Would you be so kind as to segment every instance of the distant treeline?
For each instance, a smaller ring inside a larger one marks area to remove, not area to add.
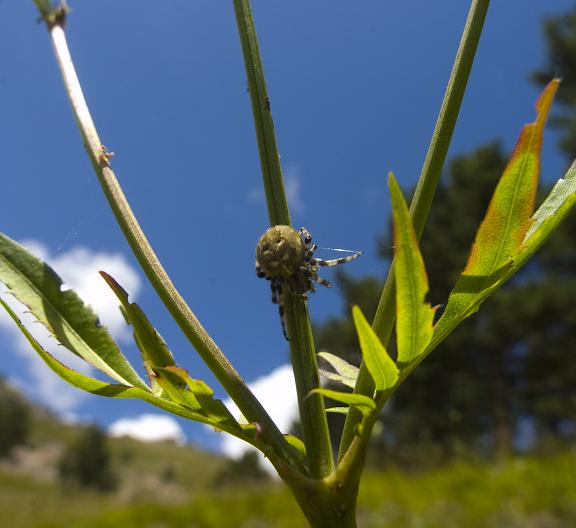
[[[576,218],[572,217],[558,231],[530,264],[465,323],[420,366],[394,397],[382,418],[381,432],[374,445],[377,458],[390,452],[408,462],[436,461],[459,453],[504,456],[516,450],[536,450],[575,440],[576,429]],[[477,228],[485,213],[490,197],[510,155],[496,141],[453,159],[449,164],[437,193],[421,244],[429,276],[430,288],[429,299],[433,305],[440,305],[439,313],[464,266]],[[559,146],[570,164],[576,154],[576,13],[576,9],[562,16],[545,20],[543,25],[547,44],[547,65],[531,77],[536,84],[543,85],[556,75],[563,79],[551,123],[560,133]],[[368,316],[374,315],[377,306],[381,279],[374,277],[355,278],[340,272],[337,282],[343,295],[344,315],[317,326],[317,347],[358,363],[359,351],[349,311],[357,303]],[[393,237],[386,231],[379,241],[380,256],[389,264]],[[563,174],[543,174],[544,182],[556,181]],[[332,423],[335,430],[341,426],[341,418],[333,417]],[[411,197],[412,189],[405,189],[406,196]],[[394,342],[388,347],[394,352]]]

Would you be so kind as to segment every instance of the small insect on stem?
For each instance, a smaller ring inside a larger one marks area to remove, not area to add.
[[[363,252],[352,252],[347,256],[336,259],[326,260],[313,257],[318,248],[317,244],[313,244],[311,234],[303,227],[298,231],[287,225],[278,225],[270,228],[260,237],[256,247],[256,272],[258,277],[270,280],[272,295],[272,302],[278,305],[284,337],[289,340],[286,328],[284,302],[288,293],[299,295],[306,299],[309,291],[315,292],[315,282],[329,288],[331,283],[317,274],[318,268],[343,264],[361,256]]]
[[[115,156],[115,152],[109,152],[105,146],[104,145],[100,145],[100,149],[99,158],[100,163],[106,166],[110,166],[109,161],[109,160]]]

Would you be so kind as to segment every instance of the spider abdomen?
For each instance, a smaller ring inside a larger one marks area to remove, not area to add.
[[[282,278],[286,279],[293,276],[296,273],[303,262],[305,253],[305,249],[298,231],[289,226],[283,225],[278,225],[270,228],[261,236],[257,244],[256,251],[256,260],[262,271],[267,276],[271,278]]]
[[[258,277],[269,280],[272,292],[272,302],[278,306],[284,336],[288,340],[285,318],[284,302],[289,294],[298,295],[303,299],[307,298],[307,292],[315,290],[315,282],[329,288],[331,283],[317,274],[318,266],[333,266],[345,263],[358,258],[363,252],[350,252],[348,256],[336,259],[326,260],[313,257],[318,245],[312,243],[312,235],[303,227],[298,231],[287,225],[277,225],[268,229],[259,239],[256,249],[256,273]]]

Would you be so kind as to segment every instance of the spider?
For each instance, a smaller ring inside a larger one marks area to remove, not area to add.
[[[331,283],[317,274],[318,267],[334,266],[348,262],[361,256],[363,252],[354,252],[350,255],[336,259],[326,260],[312,257],[318,247],[316,243],[312,244],[312,235],[303,227],[298,231],[288,225],[276,225],[267,230],[260,238],[256,247],[256,273],[259,278],[264,278],[270,281],[272,293],[272,302],[278,306],[284,337],[289,340],[286,327],[284,304],[285,296],[288,292],[299,295],[306,300],[308,291],[315,292],[314,281],[328,288],[332,287]]]

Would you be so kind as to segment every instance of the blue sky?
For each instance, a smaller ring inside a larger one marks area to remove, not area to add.
[[[161,2],[72,2],[67,34],[80,79],[104,144],[116,154],[112,164],[142,225],[171,276],[209,332],[247,381],[262,377],[284,364],[289,356],[267,285],[254,275],[254,246],[268,224],[246,83],[231,2],[165,0]],[[385,228],[389,212],[385,175],[392,169],[405,187],[414,183],[420,171],[467,12],[467,2],[336,2],[327,0],[282,2],[257,0],[253,4],[294,223],[306,226],[321,246],[366,250],[365,256],[346,267],[350,273],[384,275],[385,267],[376,254],[375,237]],[[169,343],[179,363],[223,393],[143,279],[112,217],[84,153],[45,31],[30,0],[2,0],[0,4],[0,139],[2,182],[0,229],[17,241],[32,240],[53,264],[73,261],[74,271],[91,269],[77,254],[79,248],[120,268],[140,304]],[[537,91],[528,81],[529,73],[545,61],[540,17],[565,11],[574,4],[567,0],[511,0],[492,4],[450,153],[463,153],[497,137],[510,149],[522,124],[533,119]],[[0,324],[4,344],[0,371],[44,402],[51,397],[39,385],[39,368],[19,349],[12,332]],[[107,426],[118,419],[156,411],[143,404],[90,397],[79,399],[67,410]],[[342,310],[338,291],[322,290],[310,299],[312,319],[319,321]],[[556,151],[554,135],[549,133],[544,145],[543,178],[552,181],[562,176],[566,163]],[[219,440],[197,425],[180,421],[188,438],[213,448]],[[137,352],[117,330],[125,353],[137,362]]]

